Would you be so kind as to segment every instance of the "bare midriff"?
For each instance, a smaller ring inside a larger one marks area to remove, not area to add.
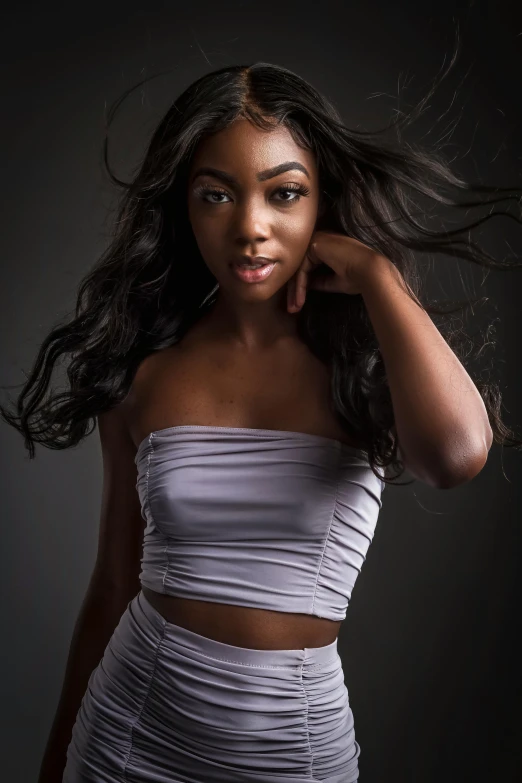
[[[300,613],[291,613],[182,598],[161,594],[142,585],[142,592],[151,605],[169,622],[211,639],[243,648],[272,650],[281,649],[300,649],[326,646],[337,638],[341,622]]]
[[[272,349],[255,352],[245,351],[243,347],[233,348],[216,334],[216,326],[202,318],[178,344],[152,355],[144,362],[133,383],[133,393],[128,395],[126,409],[129,432],[137,448],[149,432],[173,425],[210,425],[226,427],[260,428],[320,435],[358,447],[364,445],[352,439],[330,410],[330,370],[297,338],[281,339]],[[336,640],[342,622],[307,614],[263,609],[178,597],[160,593],[143,586],[143,593],[152,606],[169,622],[208,638],[243,648],[274,650],[291,650],[326,646]],[[267,385],[266,378],[276,378],[278,383]]]

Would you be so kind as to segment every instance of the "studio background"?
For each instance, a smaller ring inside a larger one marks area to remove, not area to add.
[[[399,109],[409,108],[421,97],[452,52],[458,24],[461,42],[457,64],[430,102],[430,109],[406,132],[408,142],[432,144],[443,135],[457,174],[488,183],[522,186],[521,142],[522,8],[515,2],[420,3],[356,2],[149,2],[117,1],[76,6],[54,3],[13,5],[1,25],[3,66],[0,309],[1,384],[15,394],[52,324],[73,308],[78,282],[105,248],[111,226],[107,211],[117,195],[101,171],[105,110],[131,85],[156,72],[172,70],[129,97],[110,133],[110,162],[119,177],[129,177],[154,126],[176,95],[200,75],[227,64],[263,61],[284,65],[307,79],[338,106],[347,125],[371,130],[384,127]],[[485,469],[470,483],[445,492],[417,483],[385,490],[377,529],[338,639],[360,746],[360,783],[515,782],[522,778],[520,603],[522,598],[521,478],[522,454],[493,445]],[[60,692],[72,631],[93,567],[97,544],[102,472],[97,430],[76,449],[55,452],[38,446],[31,462],[18,433],[4,423],[0,427],[1,459],[2,566],[1,775],[9,783],[28,783],[36,778]],[[522,271],[484,273],[466,262],[436,256],[425,260],[431,295],[444,299],[470,294],[491,296],[490,304],[464,322],[473,335],[494,319],[496,349],[487,354],[503,395],[502,417],[521,434],[522,385],[520,366]],[[497,258],[522,251],[522,227],[502,217],[481,228],[475,238]]]

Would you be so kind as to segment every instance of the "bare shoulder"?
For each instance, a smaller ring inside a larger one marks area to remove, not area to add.
[[[122,414],[135,449],[153,432],[176,425],[207,425],[285,430],[321,435],[342,441],[348,445],[361,446],[360,442],[340,424],[332,410],[329,370],[299,341],[287,340],[273,349],[256,355],[224,344],[198,324],[178,343],[148,356],[139,364],[126,399],[122,405]]]
[[[166,351],[160,351],[146,357],[139,365],[129,392],[123,402],[97,415],[97,419],[103,466],[103,482],[97,556],[94,569],[95,584],[103,591],[109,590],[131,598],[140,589],[139,578],[141,550],[145,524],[137,488],[138,473],[135,459],[137,454],[136,431],[136,413],[147,398],[147,393],[154,389],[161,367],[168,366]]]
[[[150,354],[139,364],[126,397],[119,407],[121,419],[125,422],[130,437],[136,449],[144,437],[153,430],[169,425],[185,415],[191,416],[191,408],[195,401],[198,390],[200,396],[205,384],[198,380],[201,376],[197,368],[197,362],[191,352],[177,344]]]

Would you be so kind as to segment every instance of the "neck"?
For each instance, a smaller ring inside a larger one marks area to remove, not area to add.
[[[286,308],[287,299],[286,286],[271,299],[259,302],[240,300],[230,297],[219,288],[217,298],[211,310],[205,318],[208,327],[212,329],[213,336],[227,342],[233,347],[254,351],[272,347],[283,339],[297,337],[297,320],[294,314],[289,314]]]

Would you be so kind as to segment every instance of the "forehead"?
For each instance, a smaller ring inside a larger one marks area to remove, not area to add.
[[[256,173],[287,161],[298,161],[304,165],[313,178],[316,173],[315,156],[311,151],[298,145],[287,128],[280,125],[270,130],[262,130],[245,119],[238,119],[226,128],[202,140],[196,148],[191,165],[191,175],[197,167],[205,165],[223,169],[240,178],[254,178]]]

